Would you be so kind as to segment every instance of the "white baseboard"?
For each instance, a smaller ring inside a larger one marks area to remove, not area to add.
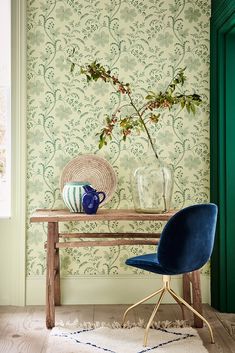
[[[87,276],[65,277],[61,279],[61,288],[62,304],[130,304],[135,302],[155,291],[162,286],[161,276],[151,276],[142,277],[134,276]],[[41,276],[42,277],[28,277],[26,281],[26,305],[45,305],[45,277]],[[202,299],[203,303],[210,303],[210,277],[207,275],[201,275]],[[177,276],[172,278],[172,288],[182,296],[182,278]],[[165,303],[173,303],[174,301],[167,295],[163,301]],[[153,298],[152,303],[155,302]]]

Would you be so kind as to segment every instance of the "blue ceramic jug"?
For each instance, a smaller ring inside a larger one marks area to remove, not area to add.
[[[94,214],[96,213],[99,206],[99,204],[103,202],[106,196],[104,192],[101,192],[103,191],[98,192],[93,188],[89,185],[84,185],[83,188],[85,192],[84,193],[82,197],[82,203],[84,211],[87,214]],[[102,198],[100,199],[99,195],[102,195]]]

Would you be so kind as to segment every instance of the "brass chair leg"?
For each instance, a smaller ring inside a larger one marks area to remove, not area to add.
[[[212,329],[208,321],[199,313],[190,305],[182,298],[176,295],[175,292],[168,287],[167,289],[170,294],[176,299],[174,300],[178,300],[183,304],[196,315],[202,320],[204,321],[207,326],[209,330],[211,339],[211,343],[215,343]]]
[[[156,314],[160,305],[164,295],[166,291],[166,288],[163,288],[157,303],[155,306],[153,311],[151,315],[145,330],[144,339],[144,348],[147,344],[147,342],[149,329]]]
[[[125,322],[126,317],[129,311],[134,308],[146,301],[154,296],[158,294],[164,290],[164,287],[162,288],[148,296],[144,298],[138,302],[128,308],[125,312],[123,316],[122,325],[123,326]]]
[[[148,333],[153,320],[158,310],[164,295],[167,290],[175,300],[181,307],[182,312],[184,318],[184,314],[183,307],[185,306],[201,319],[203,321],[204,321],[207,326],[208,327],[211,339],[211,343],[215,343],[212,329],[208,321],[190,305],[182,298],[175,293],[170,287],[170,276],[166,275],[163,275],[163,284],[164,284],[162,288],[143,299],[130,307],[126,310],[123,316],[123,320],[122,325],[124,325],[127,313],[132,309],[146,301],[156,295],[160,293],[160,296],[157,303],[154,308],[147,325],[145,330],[144,339],[144,346],[146,346],[147,345]]]
[[[184,321],[185,319],[185,317],[184,304],[181,303],[177,297],[177,295],[173,290],[172,288],[171,290],[175,295],[175,297],[172,296],[180,307],[182,312],[182,317]]]

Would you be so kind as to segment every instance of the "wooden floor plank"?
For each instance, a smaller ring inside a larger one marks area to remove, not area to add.
[[[211,345],[209,342],[209,335],[207,331],[207,339],[206,336],[206,332],[205,327],[202,329],[198,329],[198,331],[203,341],[205,346],[208,350],[211,353],[234,353],[235,351],[235,341],[230,335],[216,315],[216,310],[207,305],[206,304],[203,308],[204,312],[204,315],[211,325],[214,333],[215,340],[215,344]]]
[[[6,313],[0,313],[1,330],[0,333],[0,352],[9,353],[17,353],[21,352],[28,353],[32,352],[35,353],[41,353],[43,345],[46,343],[48,335],[48,330],[46,329],[44,324],[45,320],[45,312],[44,308],[37,307],[37,309],[29,307],[25,308],[19,307],[13,311],[9,307],[9,313],[6,319]]]
[[[231,313],[223,313],[215,312],[215,313],[217,317],[221,322],[225,328],[226,328],[230,335],[235,339],[235,314]]]
[[[122,305],[118,304],[116,305],[96,305],[94,309],[94,322],[98,322],[96,321],[103,322],[112,323],[118,321],[116,322],[122,323],[123,314],[129,306],[130,305]],[[135,318],[133,310],[132,312],[131,310],[128,314],[127,320],[131,322],[135,322]]]
[[[53,347],[48,348],[48,339],[51,331],[45,328],[45,308],[42,306],[34,306],[32,307],[0,307],[0,353],[53,353]],[[230,327],[233,326],[234,314],[222,314],[213,309],[209,305],[203,306],[205,316],[212,326],[214,333],[216,344],[210,344],[210,337],[207,327],[197,329],[209,353],[235,353],[235,341]],[[66,306],[56,307],[56,323],[65,322],[74,322],[77,318],[80,323],[101,321],[111,323],[115,321],[121,322],[122,316],[128,305],[74,305]],[[172,304],[162,304],[155,320],[160,321],[182,319],[181,310],[178,305]],[[148,304],[144,304],[130,311],[128,318],[130,322],[136,321],[140,318],[147,321],[153,309],[153,305]],[[69,353],[61,351],[56,353]]]
[[[65,305],[67,306],[62,306],[56,307],[56,324],[58,325],[61,321],[65,323],[67,322],[72,324],[73,322],[77,321],[82,322],[86,321],[87,322],[93,322],[94,318],[94,305]]]

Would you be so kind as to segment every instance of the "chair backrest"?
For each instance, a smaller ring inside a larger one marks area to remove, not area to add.
[[[202,267],[209,259],[213,249],[216,226],[217,214],[218,212],[216,204],[208,203],[210,204],[200,204],[187,207],[178,212],[168,221],[163,230],[161,235],[157,253],[158,260],[161,265],[168,270],[176,274],[179,274],[193,271]]]

